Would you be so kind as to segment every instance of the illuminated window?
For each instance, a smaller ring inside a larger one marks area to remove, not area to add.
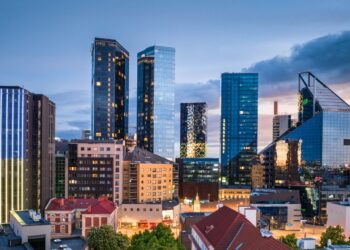
[[[101,82],[97,81],[96,84],[96,86],[101,86]]]
[[[97,137],[101,137],[101,133],[100,132],[96,132],[96,134],[95,134]]]

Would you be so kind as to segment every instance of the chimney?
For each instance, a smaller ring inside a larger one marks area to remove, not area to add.
[[[274,115],[278,115],[278,101],[274,101]]]
[[[90,204],[87,208],[87,212],[90,213],[91,213],[91,206]]]
[[[61,198],[59,201],[60,208],[61,207],[65,206],[64,205],[64,198]]]
[[[74,202],[74,196],[69,196],[69,199],[68,197],[69,202]]]

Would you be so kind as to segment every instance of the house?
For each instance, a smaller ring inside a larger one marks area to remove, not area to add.
[[[220,249],[237,250],[235,249],[244,250],[267,250],[265,249],[274,250],[288,250],[290,248],[279,241],[273,238],[271,233],[257,228],[246,219],[245,216],[225,206],[223,206],[215,212],[192,225],[191,235],[189,236],[192,244],[191,249],[195,250],[200,249],[211,250]]]

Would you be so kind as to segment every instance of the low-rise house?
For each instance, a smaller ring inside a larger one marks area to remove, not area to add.
[[[273,238],[269,232],[260,230],[253,225],[241,214],[225,206],[223,206],[215,212],[192,225],[192,229],[190,237],[192,250],[202,249],[213,250],[217,249],[238,250],[248,250],[252,249],[257,250],[289,250],[290,248],[279,241]]]
[[[73,197],[69,197],[68,199],[60,198],[54,198],[50,200],[45,209],[45,217],[51,224],[51,231],[52,237],[63,237],[72,235],[74,230],[77,229],[82,231],[83,236],[85,236],[86,230],[83,224],[83,217],[85,214],[85,218],[92,218],[96,213],[96,217],[101,218],[107,218],[107,223],[115,228],[116,228],[116,211],[117,209],[113,202],[106,199],[107,198],[102,197],[98,199],[89,198],[85,199],[76,199]],[[105,219],[98,219],[98,224],[96,221],[95,225],[99,226],[105,223]],[[88,223],[86,223],[88,230],[92,226]],[[109,214],[109,216],[105,216],[105,214]]]

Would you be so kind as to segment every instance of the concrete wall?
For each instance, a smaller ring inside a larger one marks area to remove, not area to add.
[[[328,213],[327,227],[330,226],[335,226],[340,225],[344,230],[346,237],[350,237],[350,206],[341,205],[337,203],[329,202],[327,202],[327,215]]]

